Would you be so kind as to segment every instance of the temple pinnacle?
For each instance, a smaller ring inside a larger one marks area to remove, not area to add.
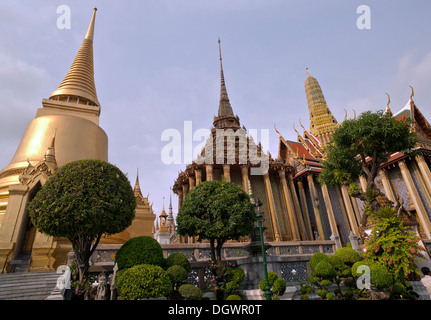
[[[93,53],[93,45],[95,18],[97,9],[94,7],[92,18],[81,46],[68,72],[56,90],[50,95],[49,99],[101,107],[100,106],[97,96],[94,78]]]

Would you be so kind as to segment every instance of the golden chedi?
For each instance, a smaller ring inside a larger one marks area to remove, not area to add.
[[[29,123],[22,139],[9,165],[0,172],[0,263],[2,267],[6,261],[26,259],[31,261],[29,271],[50,270],[55,269],[55,265],[64,262],[70,247],[66,240],[58,239],[46,236],[35,231],[25,209],[27,202],[31,200],[55,169],[71,161],[88,158],[108,161],[108,137],[104,131],[99,125],[99,119],[101,107],[97,97],[94,79],[93,58],[93,43],[96,9],[95,7],[87,32],[80,48],[69,70],[57,89],[46,99],[42,99],[42,107],[37,110],[35,118]],[[7,270],[11,266],[7,263]]]

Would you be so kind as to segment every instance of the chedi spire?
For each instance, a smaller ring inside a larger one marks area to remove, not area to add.
[[[97,97],[94,78],[93,51],[93,44],[95,19],[97,8],[94,8],[93,15],[84,39],[78,52],[68,72],[56,90],[48,97],[53,100],[58,100],[96,106],[101,107]]]

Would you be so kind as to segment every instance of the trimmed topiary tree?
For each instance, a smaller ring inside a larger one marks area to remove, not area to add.
[[[166,265],[168,268],[172,266],[177,265],[182,266],[188,273],[192,270],[190,262],[186,256],[181,252],[175,252],[171,254],[170,254],[166,260]]]
[[[309,262],[311,269],[314,269],[318,263],[322,261],[323,260],[328,260],[329,258],[326,254],[319,252],[316,253],[312,255],[314,256],[311,257]]]
[[[318,277],[324,280],[330,280],[332,281],[337,275],[337,273],[333,265],[329,262],[325,260],[322,260],[317,264],[312,272],[312,276]]]
[[[361,256],[357,251],[350,247],[343,247],[338,249],[337,249],[334,254],[336,256],[340,258],[343,262],[345,264],[350,267],[355,263],[363,259],[362,258]]]
[[[195,286],[191,284],[185,284],[181,285],[178,291],[179,291],[181,295],[186,299],[184,300],[201,300],[203,295],[202,290]]]
[[[149,265],[146,264],[142,265],[137,265],[127,269],[119,275],[119,279],[117,284],[121,285],[117,288],[122,299],[128,300],[133,299],[156,298],[166,296],[169,294],[172,289],[171,282],[167,273],[161,267],[154,265]]]
[[[268,281],[270,288],[272,296],[272,300],[281,300],[278,298],[284,294],[286,289],[286,285],[285,280],[282,279],[278,277],[277,273],[273,272],[268,272]],[[265,288],[266,284],[265,285],[265,280],[261,280],[259,283],[259,287],[261,291],[265,292]]]
[[[121,247],[117,252],[115,258],[115,262],[117,263],[119,270],[123,269],[130,268],[136,265],[147,264],[155,265],[163,267],[165,264],[165,260],[163,256],[163,251],[159,243],[154,238],[147,236],[139,236],[141,237],[136,237],[129,240],[121,246]]]
[[[379,289],[389,288],[393,285],[393,281],[392,277],[390,273],[384,266],[375,264],[370,265],[371,275],[371,285],[372,285]]]
[[[188,273],[182,266],[178,265],[174,265],[170,267],[169,267],[166,271],[173,285],[174,289],[175,290],[177,286],[178,286],[188,278]]]
[[[224,299],[224,292],[217,289],[222,287],[221,284],[226,282],[224,278],[224,269],[222,261],[222,248],[225,243],[230,240],[237,240],[243,236],[247,236],[252,232],[256,217],[254,205],[250,201],[249,195],[239,186],[232,182],[222,181],[205,181],[194,187],[187,195],[184,200],[177,216],[177,230],[178,234],[198,237],[198,241],[206,240],[210,243],[211,270],[214,276],[216,284],[216,296],[218,301]]]
[[[67,238],[71,242],[79,271],[79,282],[83,281],[89,266],[88,262],[102,236],[115,234],[121,232],[131,225],[135,215],[136,202],[132,187],[126,176],[116,166],[104,161],[87,159],[70,162],[61,167],[53,174],[28,205],[28,211],[32,222],[39,232],[50,236]]]

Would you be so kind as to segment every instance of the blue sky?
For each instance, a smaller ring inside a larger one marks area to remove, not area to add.
[[[12,158],[27,125],[41,106],[41,101],[57,88],[70,66],[81,44],[91,18],[93,7],[97,7],[94,47],[96,89],[102,108],[100,124],[109,137],[109,161],[126,173],[133,185],[139,168],[142,192],[148,194],[156,215],[161,212],[164,197],[167,208],[170,187],[185,164],[167,165],[161,161],[161,150],[168,143],[161,140],[162,131],[172,128],[183,132],[184,121],[192,121],[193,130],[210,128],[218,107],[220,83],[219,57],[217,38],[221,38],[224,72],[228,93],[233,109],[247,129],[270,129],[269,150],[273,156],[277,156],[278,136],[273,128],[274,123],[286,139],[297,140],[292,125],[299,127],[299,119],[308,128],[309,116],[304,89],[307,65],[320,84],[330,109],[339,121],[344,120],[344,108],[352,118],[354,109],[358,115],[361,111],[385,109],[387,101],[386,92],[390,94],[392,111],[396,111],[404,107],[410,95],[410,84],[415,90],[414,100],[424,115],[431,121],[431,41],[431,1],[424,1],[284,0],[233,0],[207,1],[189,0],[117,1],[52,1],[0,1],[0,168],[6,167]],[[60,4],[69,6],[71,13],[71,29],[57,29],[57,8]],[[356,23],[360,15],[356,11],[359,5],[369,5],[372,29],[358,30]],[[173,196],[174,213],[177,207],[177,197]]]

